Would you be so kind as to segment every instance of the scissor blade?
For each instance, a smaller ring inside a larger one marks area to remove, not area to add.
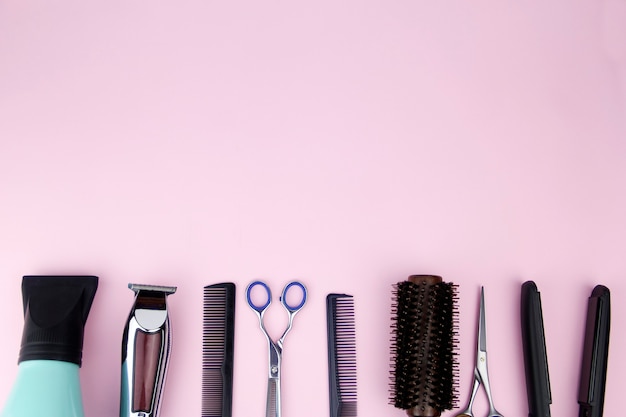
[[[478,339],[478,350],[482,352],[486,352],[486,335],[485,312],[484,291],[484,287],[481,287],[481,292],[480,305],[479,316]]]
[[[267,397],[266,410],[266,417],[280,417],[281,413],[280,396],[280,384],[278,378],[269,378],[268,381]]]

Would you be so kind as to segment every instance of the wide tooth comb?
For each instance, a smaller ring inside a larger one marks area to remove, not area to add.
[[[356,354],[356,338],[354,312],[354,301],[352,295],[342,294],[328,294],[327,299],[327,320],[328,342],[329,376],[330,402],[330,417],[357,417],[357,377]]]
[[[234,340],[235,312],[235,283],[221,283],[204,287],[203,312],[202,393],[202,417],[230,417],[232,413]]]

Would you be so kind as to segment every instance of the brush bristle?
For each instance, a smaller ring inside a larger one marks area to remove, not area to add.
[[[458,340],[457,323],[458,312],[456,307],[457,293],[455,284],[442,282],[437,284],[416,283],[405,281],[397,284],[394,288],[391,349],[392,361],[390,402],[396,407],[404,410],[431,407],[440,411],[455,408],[458,402],[457,385],[458,368],[456,354]]]

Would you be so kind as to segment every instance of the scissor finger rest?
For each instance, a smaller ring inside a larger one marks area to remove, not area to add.
[[[264,282],[260,281],[254,281],[247,286],[246,293],[247,302],[251,308],[259,313],[263,312],[271,303],[271,291],[269,287]],[[252,299],[251,294],[254,287],[259,286],[263,287],[266,293],[267,299],[265,303],[261,305],[257,305]]]
[[[307,298],[307,291],[305,286],[301,283],[297,281],[293,281],[286,285],[281,295],[280,301],[283,305],[290,313],[294,313],[298,311],[303,307],[306,302]],[[294,287],[299,287],[302,293],[302,297],[299,304],[294,306],[289,304],[287,295],[290,289]]]

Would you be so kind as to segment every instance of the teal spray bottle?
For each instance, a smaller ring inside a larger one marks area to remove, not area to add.
[[[19,355],[17,377],[0,417],[84,417],[82,398],[79,376],[79,369],[82,363],[82,355],[84,328],[97,288],[98,278],[94,276],[24,276],[22,283],[22,291],[24,311],[24,323],[21,347]]]

